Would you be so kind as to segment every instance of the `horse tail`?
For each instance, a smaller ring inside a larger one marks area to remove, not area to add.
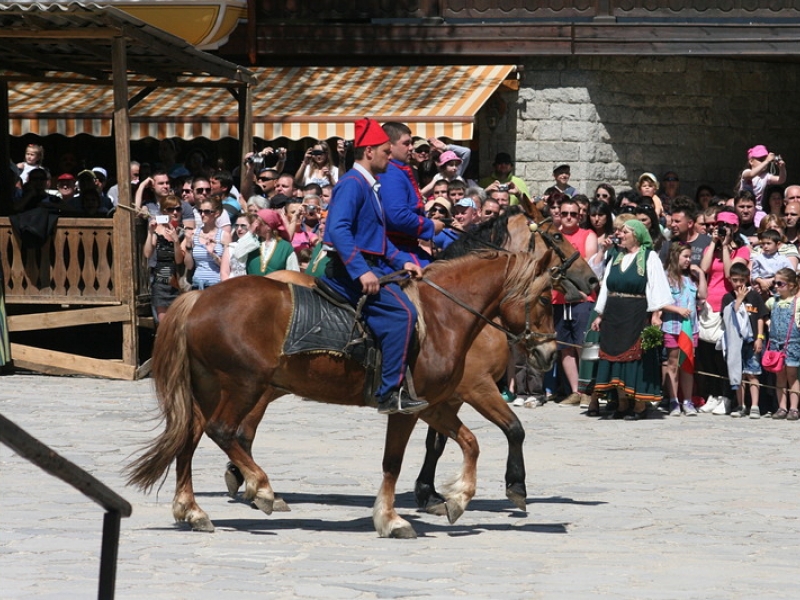
[[[185,446],[192,432],[193,418],[193,399],[190,370],[190,361],[187,354],[186,327],[190,313],[199,297],[198,290],[180,295],[170,308],[158,330],[152,358],[152,372],[162,420],[166,422],[165,430],[147,445],[145,453],[127,467],[128,484],[137,486],[147,493],[163,475],[177,455]]]

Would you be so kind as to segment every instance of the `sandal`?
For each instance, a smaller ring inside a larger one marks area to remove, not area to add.
[[[787,418],[788,412],[785,408],[780,408],[772,415],[772,419],[778,420],[785,419]]]
[[[796,409],[790,409],[787,414],[786,419],[786,420],[793,421],[797,421],[800,417],[800,412]]]

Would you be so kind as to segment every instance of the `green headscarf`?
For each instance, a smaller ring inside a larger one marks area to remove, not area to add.
[[[653,242],[648,230],[642,222],[637,219],[632,219],[625,222],[624,227],[628,228],[632,232],[640,247],[638,251],[635,260],[637,267],[637,274],[643,277],[646,272],[646,266],[647,254],[653,247]],[[619,253],[614,262],[615,265],[621,263],[625,253]]]

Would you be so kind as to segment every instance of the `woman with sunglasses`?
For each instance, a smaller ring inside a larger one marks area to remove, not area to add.
[[[201,217],[202,226],[195,229],[193,236],[184,240],[185,252],[185,261],[187,269],[194,270],[192,278],[192,288],[200,290],[220,282],[220,268],[224,249],[230,242],[232,234],[217,226],[217,219],[222,212],[220,196],[212,196],[200,204],[199,212]]]
[[[452,205],[446,198],[437,198],[426,202],[425,207],[426,216],[430,219],[448,222],[452,220]],[[461,235],[458,230],[445,226],[440,232],[434,235],[431,246],[427,251],[433,256],[445,249]]]
[[[160,216],[150,218],[147,237],[144,243],[144,256],[150,266],[151,304],[156,324],[160,323],[163,317],[180,292],[178,280],[178,265],[184,264],[183,233],[180,228],[182,210],[180,201],[176,196],[168,195],[160,201]]]
[[[302,162],[295,175],[295,178],[300,188],[310,183],[315,183],[321,186],[331,185],[335,185],[338,180],[339,169],[333,165],[333,158],[329,145],[324,141],[320,141],[313,146],[307,149]]]
[[[597,186],[594,195],[594,199],[601,201],[608,205],[613,214],[616,207],[616,195],[615,190],[610,184],[602,183]]]

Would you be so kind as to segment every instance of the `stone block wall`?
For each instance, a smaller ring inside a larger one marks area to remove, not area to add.
[[[479,121],[481,173],[488,173],[495,152],[507,150],[516,158],[516,173],[528,182],[532,193],[539,194],[552,183],[552,168],[564,162],[572,166],[572,185],[590,196],[598,183],[607,182],[619,190],[632,188],[641,172],[650,171],[659,176],[669,168],[679,172],[682,192],[691,195],[700,183],[708,183],[716,189],[730,191],[745,164],[747,148],[760,143],[781,154],[787,162],[789,182],[800,182],[800,143],[793,131],[800,118],[800,103],[794,101],[800,91],[799,64],[760,61],[681,57],[595,57],[528,58],[524,64],[519,92],[499,94],[501,112],[495,128],[490,130],[483,119]]]

